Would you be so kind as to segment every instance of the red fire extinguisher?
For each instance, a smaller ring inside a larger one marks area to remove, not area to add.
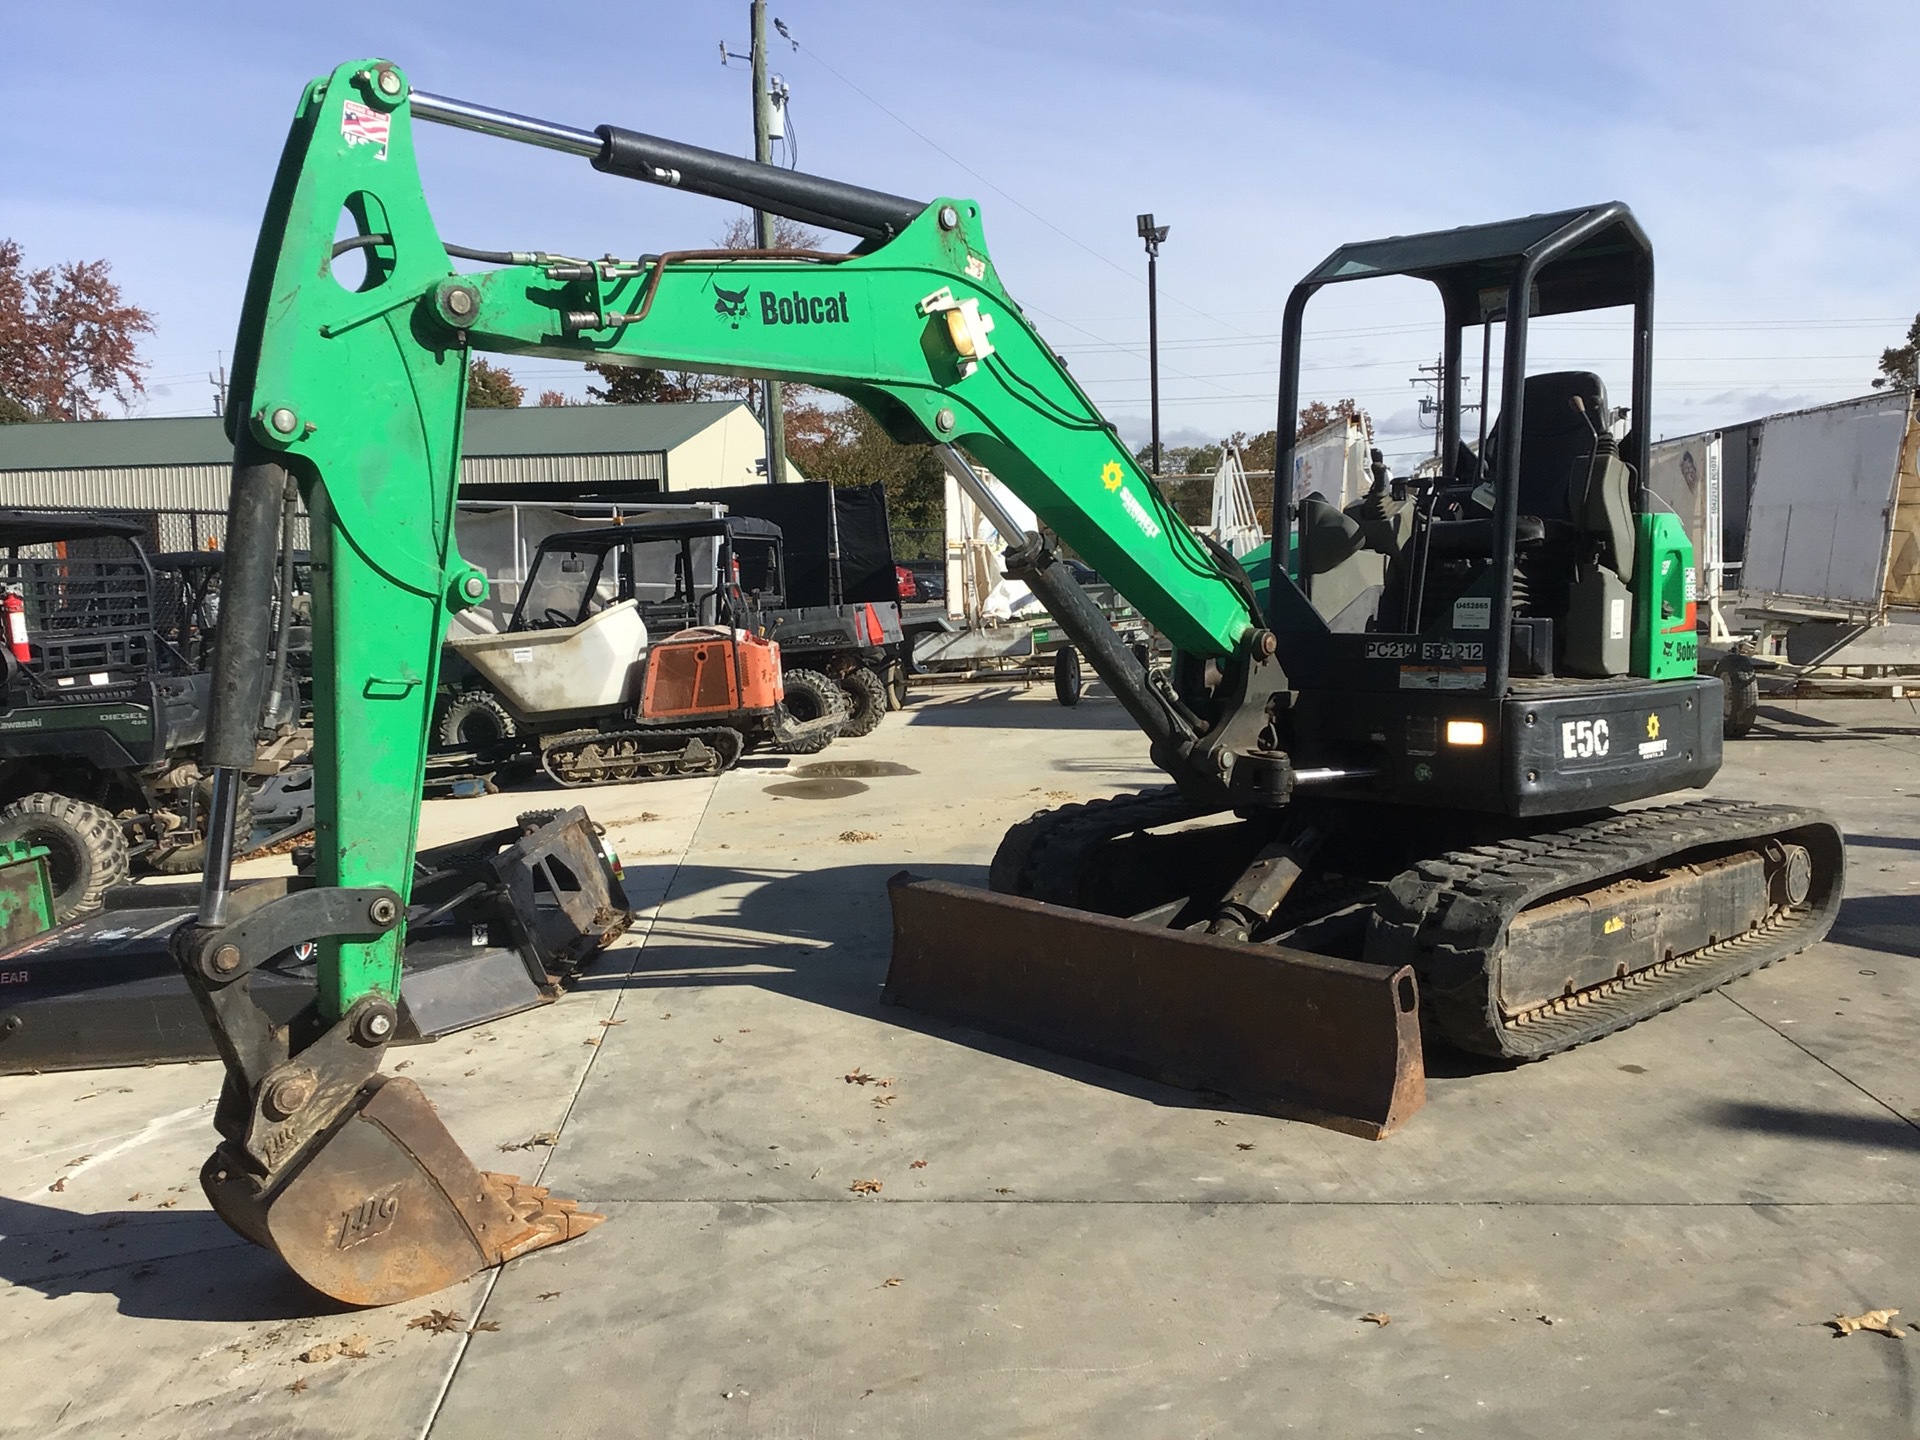
[[[15,659],[23,664],[30,662],[31,654],[26,623],[24,600],[18,588],[11,588],[6,591],[0,607],[5,612],[8,644]]]

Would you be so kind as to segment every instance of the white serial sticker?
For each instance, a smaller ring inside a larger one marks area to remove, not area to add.
[[[511,657],[514,663],[519,664],[530,663],[533,657],[533,647],[517,647],[512,650]]]
[[[1399,672],[1399,687],[1403,690],[1480,690],[1486,684],[1484,667],[1445,668],[1402,665]]]
[[[1453,603],[1452,618],[1452,627],[1457,630],[1486,630],[1490,628],[1492,598],[1468,596],[1459,598]]]
[[[1625,598],[1614,598],[1609,603],[1609,638],[1618,641],[1626,638],[1626,617],[1627,607]]]
[[[1610,731],[1607,719],[1564,721],[1561,726],[1562,753],[1564,759],[1584,759],[1604,757],[1610,752]]]

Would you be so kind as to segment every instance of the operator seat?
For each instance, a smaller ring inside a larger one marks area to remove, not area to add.
[[[1625,582],[1631,578],[1635,537],[1631,495],[1632,474],[1611,443],[1600,443],[1611,416],[1602,379],[1592,372],[1568,371],[1533,374],[1524,383],[1518,485],[1518,511],[1543,521],[1547,540],[1570,540],[1582,559],[1592,542],[1598,542],[1600,557]]]

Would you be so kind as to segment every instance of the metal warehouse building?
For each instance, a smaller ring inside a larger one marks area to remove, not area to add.
[[[468,411],[461,481],[462,497],[537,502],[625,499],[691,489],[764,483],[765,433],[751,409],[737,400],[654,405],[591,405]],[[0,425],[0,506],[196,512],[225,515],[233,454],[218,417],[192,417]]]

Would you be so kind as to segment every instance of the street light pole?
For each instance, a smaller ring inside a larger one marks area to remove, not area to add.
[[[1151,420],[1151,471],[1157,476],[1161,467],[1161,451],[1157,335],[1157,259],[1160,246],[1167,236],[1171,227],[1163,225],[1156,226],[1151,212],[1137,216],[1137,232],[1144,243],[1148,260],[1150,398]]]

